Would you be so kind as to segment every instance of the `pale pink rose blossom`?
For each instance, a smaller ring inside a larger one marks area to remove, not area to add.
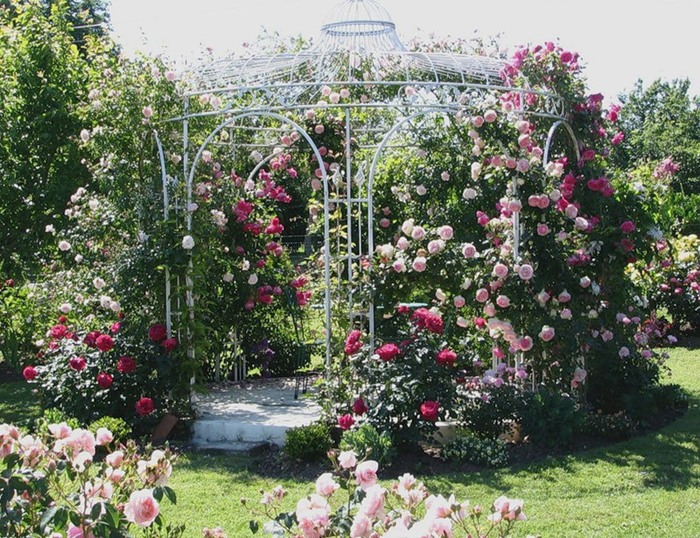
[[[413,270],[417,272],[421,272],[425,271],[427,265],[427,261],[425,257],[419,256],[413,260],[412,266]]]
[[[355,472],[355,477],[358,484],[363,491],[366,491],[377,482],[377,475],[378,463],[373,460],[367,460],[357,465]]]
[[[498,277],[499,278],[505,278],[508,274],[509,270],[507,266],[501,263],[496,263],[491,274]]]
[[[350,533],[350,538],[370,538],[372,535],[372,527],[373,527],[371,519],[361,512],[354,517],[353,522],[351,526]]]
[[[570,301],[571,297],[570,293],[566,290],[564,290],[558,295],[557,300],[561,303],[566,303]]]
[[[441,173],[441,177],[442,181],[446,181],[445,182],[450,180],[450,173],[446,171],[444,171]]]
[[[365,498],[362,500],[359,511],[371,518],[382,518],[384,515],[384,503],[386,490],[378,484],[375,484],[365,490],[366,494]]]
[[[592,282],[590,278],[586,276],[585,276],[580,279],[580,286],[585,289],[586,288],[587,288],[591,285],[591,281]]]
[[[112,442],[113,438],[113,434],[106,428],[99,428],[96,433],[96,445],[101,446],[107,445]]]
[[[337,483],[333,478],[332,473],[322,473],[317,479],[315,485],[316,493],[325,497],[331,496],[334,492],[340,488],[340,484]]]
[[[400,250],[406,250],[409,246],[410,244],[407,238],[402,236],[398,239],[396,243],[396,247]]]
[[[575,219],[578,215],[578,209],[575,205],[571,204],[569,204],[565,209],[565,213],[567,217],[571,219]]]
[[[571,310],[567,308],[566,308],[561,311],[560,316],[563,319],[568,320],[572,319],[572,315],[573,315]]]
[[[549,342],[550,341],[554,338],[555,334],[555,330],[552,326],[544,325],[541,330],[539,334],[539,338],[545,342]]]
[[[501,308],[506,308],[511,305],[510,304],[510,300],[507,296],[503,295],[499,295],[496,300],[496,304]]]
[[[466,301],[464,297],[460,295],[454,297],[453,302],[454,306],[457,308],[461,308],[465,306]]]
[[[105,457],[105,461],[106,461],[108,465],[114,468],[119,468],[124,460],[124,451],[118,450],[109,454]]]
[[[533,345],[533,341],[531,337],[529,336],[524,336],[517,341],[518,348],[523,351],[528,351],[532,349]]]
[[[491,303],[487,303],[484,307],[483,311],[485,316],[490,317],[494,317],[496,314],[496,310],[495,306]]]
[[[148,106],[144,107],[143,107],[142,111],[143,117],[147,119],[151,118],[153,114],[153,110],[152,107]]]
[[[484,288],[479,288],[476,293],[475,297],[478,302],[483,303],[487,301],[489,296],[489,291]]]
[[[495,110],[490,109],[485,112],[483,116],[484,120],[488,123],[492,123],[496,120],[497,116],[497,114]]]
[[[425,230],[423,227],[419,226],[415,226],[411,231],[411,235],[412,239],[416,240],[420,240],[424,238],[425,236]]]
[[[534,273],[534,271],[531,265],[529,264],[524,264],[519,267],[518,273],[519,277],[523,280],[529,280],[533,277]]]
[[[63,422],[58,424],[52,424],[48,426],[49,431],[54,438],[59,439],[63,439],[67,438],[70,434],[73,428],[69,427],[66,422]]]
[[[477,254],[477,250],[475,246],[470,243],[468,243],[464,245],[462,249],[462,253],[465,258],[472,258]]]
[[[345,469],[345,470],[354,468],[357,464],[357,457],[354,451],[340,451],[338,458],[338,463],[341,469]]]
[[[428,243],[428,250],[430,254],[437,254],[443,250],[445,246],[445,244],[443,240],[439,239],[440,240],[433,240]]]
[[[630,356],[630,351],[626,346],[622,346],[624,347],[621,347],[618,353],[619,357],[621,358],[625,358]]]
[[[146,489],[133,492],[130,496],[129,500],[124,507],[124,514],[127,520],[140,526],[145,528],[151,525],[159,513],[159,505],[154,497],[151,489]]]
[[[523,520],[527,519],[523,511],[524,502],[520,499],[510,499],[504,496],[501,496],[493,502],[493,513],[487,517],[492,522],[496,523],[502,520],[508,521]]]
[[[549,232],[550,231],[548,226],[546,225],[548,224],[541,223],[537,225],[537,234],[540,236],[546,236]]]
[[[406,265],[403,259],[398,259],[393,262],[392,267],[396,272],[401,273],[406,271]]]
[[[443,225],[438,228],[437,232],[438,234],[441,239],[446,241],[452,239],[453,235],[454,232],[452,227],[448,225]]]

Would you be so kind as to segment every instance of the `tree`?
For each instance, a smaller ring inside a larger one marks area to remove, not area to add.
[[[620,113],[620,119],[626,138],[614,153],[615,163],[621,170],[628,170],[647,162],[659,161],[670,156],[680,167],[671,184],[671,189],[687,193],[700,193],[700,111],[698,98],[689,96],[690,81],[686,79],[667,82],[656,80],[645,89],[641,79],[629,94],[621,96],[623,106]]]
[[[47,15],[44,2],[34,0],[27,2],[12,2],[12,10],[0,9],[0,185],[3,195],[0,207],[0,258],[4,270],[15,276],[23,270],[31,270],[39,265],[47,226],[55,224],[53,216],[62,213],[71,194],[80,186],[89,182],[90,175],[82,162],[77,140],[82,127],[77,108],[86,93],[84,81],[87,65],[74,42],[71,24],[68,19],[68,3],[56,1]]]

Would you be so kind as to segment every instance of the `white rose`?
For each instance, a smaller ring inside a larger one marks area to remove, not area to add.
[[[193,237],[191,235],[187,235],[183,237],[182,242],[182,248],[187,249],[185,250],[190,250],[195,246],[195,242]]]

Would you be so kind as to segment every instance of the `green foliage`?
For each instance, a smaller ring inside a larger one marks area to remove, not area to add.
[[[325,422],[316,422],[308,425],[291,428],[286,431],[284,450],[287,455],[294,459],[308,461],[315,461],[325,457],[333,445],[330,428]]]
[[[35,421],[35,430],[40,433],[47,434],[49,433],[47,425],[65,423],[74,430],[81,427],[80,421],[76,418],[68,415],[63,411],[54,407],[50,407],[44,409],[41,417]]]
[[[592,413],[587,415],[584,428],[586,432],[595,436],[612,441],[619,441],[631,438],[637,430],[638,423],[623,411],[615,414],[604,414]]]
[[[375,427],[368,423],[362,423],[358,427],[344,431],[339,445],[342,450],[352,450],[361,458],[371,459],[377,461],[380,466],[385,465],[391,462],[395,454],[395,452],[391,438],[387,431],[382,431],[380,434]]]
[[[672,190],[686,194],[700,193],[700,112],[697,99],[689,95],[690,83],[688,79],[681,80],[663,81],[659,79],[644,87],[642,81],[638,81],[635,87],[629,94],[620,96],[623,105],[620,115],[621,125],[626,134],[625,140],[613,155],[615,164],[622,170],[628,170],[649,161],[659,161],[669,156],[681,166],[678,173],[671,183]]]
[[[526,392],[522,407],[520,411],[520,421],[522,435],[528,438],[534,444],[550,447],[567,447],[572,445],[584,427],[585,413],[580,408],[575,399],[567,394],[562,394],[540,386],[536,392]]]
[[[117,417],[104,416],[89,424],[88,429],[95,434],[99,428],[107,428],[113,435],[113,443],[118,446],[119,444],[124,443],[131,437],[132,429],[124,419]]]
[[[500,387],[487,387],[482,394],[466,399],[464,404],[460,409],[461,414],[457,417],[461,424],[473,434],[483,439],[495,439],[510,430],[512,422],[519,420],[521,410],[525,404],[526,396],[521,388],[511,384],[505,384]]]
[[[3,193],[3,202],[0,208],[0,259],[7,274],[17,279],[27,270],[36,270],[43,260],[47,224],[60,225],[66,220],[61,216],[68,197],[79,186],[89,182],[90,176],[82,161],[83,156],[76,141],[81,127],[81,120],[78,111],[81,100],[86,95],[85,74],[90,68],[74,43],[65,2],[58,2],[47,14],[38,0],[14,3],[14,14],[0,9],[0,95],[4,96],[0,103],[0,188]]]
[[[441,458],[450,463],[459,463],[463,462],[488,467],[502,467],[508,464],[509,458],[507,444],[503,441],[499,439],[487,439],[461,432],[441,449]]]
[[[5,363],[14,371],[19,372],[33,360],[36,349],[33,338],[41,324],[39,310],[28,286],[19,286],[13,279],[7,279],[3,283],[0,279],[0,355]]]

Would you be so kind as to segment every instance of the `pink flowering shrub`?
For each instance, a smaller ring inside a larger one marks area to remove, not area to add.
[[[4,492],[0,501],[0,534],[9,537],[43,536],[58,537],[62,536],[92,538],[131,535],[138,528],[147,529],[148,535],[175,538],[182,535],[185,527],[166,524],[160,513],[160,503],[166,497],[172,504],[176,502],[175,492],[167,486],[175,456],[168,450],[139,449],[133,442],[117,446],[112,442],[112,433],[104,428],[98,429],[96,434],[61,423],[49,425],[46,434],[24,434],[17,428],[9,424],[0,424],[0,453],[5,469],[0,480],[0,489]],[[108,454],[99,460],[95,452],[99,447]]]
[[[355,538],[383,537],[388,538],[403,538],[407,536],[441,537],[455,535],[508,537],[517,521],[526,520],[523,501],[502,496],[495,500],[489,510],[465,501],[458,501],[453,494],[446,498],[440,494],[431,494],[423,483],[407,473],[385,487],[377,480],[378,462],[371,460],[359,461],[352,450],[331,455],[335,472],[322,474],[316,481],[315,492],[298,500],[292,512],[281,511],[287,492],[280,486],[262,494],[261,509],[253,508],[246,500],[242,501],[256,518],[249,523],[253,534],[261,528],[258,518],[266,519],[262,526],[264,532],[278,536],[291,536],[305,538],[348,536]]]

